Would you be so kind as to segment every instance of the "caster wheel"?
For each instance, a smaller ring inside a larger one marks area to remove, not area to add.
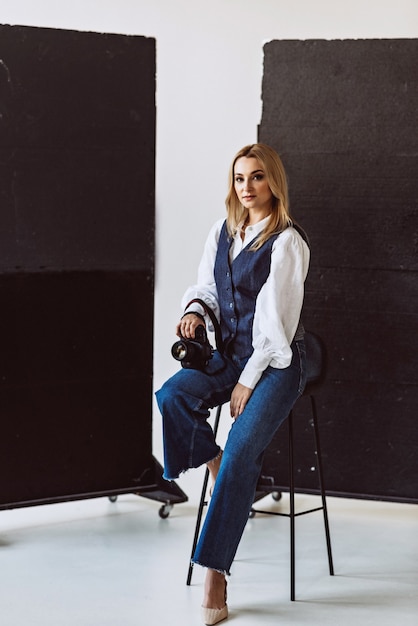
[[[117,501],[118,497],[117,495],[113,495],[108,497],[109,501],[113,503]]]
[[[162,519],[167,519],[173,507],[173,505],[169,504],[164,504],[166,505],[162,505],[159,510],[159,517]]]
[[[273,492],[272,495],[273,500],[277,502],[281,500],[282,496],[282,493],[280,492]]]

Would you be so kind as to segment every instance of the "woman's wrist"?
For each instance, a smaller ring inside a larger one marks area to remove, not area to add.
[[[196,311],[187,311],[186,314],[185,312],[181,318],[182,320],[185,316],[190,315],[194,315],[201,319],[204,323],[205,321],[205,319],[203,315]]]

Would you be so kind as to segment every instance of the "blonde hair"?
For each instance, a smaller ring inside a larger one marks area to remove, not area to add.
[[[244,146],[235,156],[232,162],[229,173],[229,191],[225,201],[227,212],[227,230],[231,237],[237,232],[238,225],[248,217],[248,210],[240,202],[235,191],[234,182],[234,171],[237,160],[244,157],[257,159],[266,176],[268,184],[272,193],[272,202],[270,220],[251,248],[255,250],[260,248],[270,236],[281,232],[293,224],[290,214],[289,207],[288,188],[287,179],[283,164],[277,152],[265,144],[258,143]]]

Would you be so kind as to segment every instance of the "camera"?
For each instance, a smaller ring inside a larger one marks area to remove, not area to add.
[[[203,370],[213,355],[214,351],[207,338],[207,334],[203,325],[198,325],[195,330],[195,335],[194,339],[189,339],[183,338],[173,344],[171,351],[172,355],[176,360],[180,361],[183,368],[198,369]]]

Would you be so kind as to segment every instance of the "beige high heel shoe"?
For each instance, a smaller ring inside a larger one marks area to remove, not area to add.
[[[228,617],[227,594],[227,582],[225,579],[225,606],[220,609],[217,609],[201,607],[202,621],[208,626],[212,626],[224,620]]]
[[[201,608],[203,622],[208,626],[212,626],[220,622],[228,617],[228,608],[226,604],[222,609]]]

